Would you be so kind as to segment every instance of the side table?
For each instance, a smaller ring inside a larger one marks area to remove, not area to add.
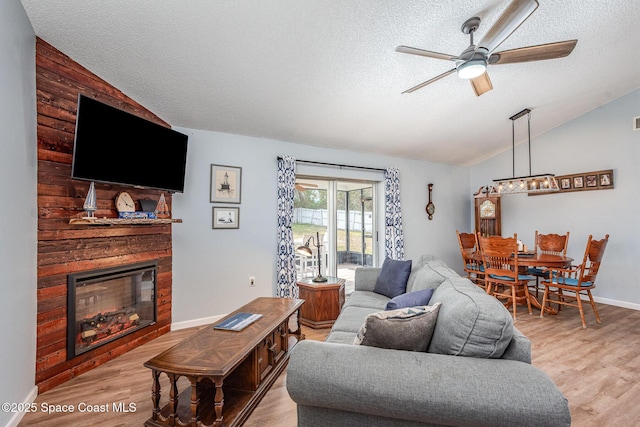
[[[299,289],[299,298],[307,301],[300,309],[299,313],[300,317],[300,323],[304,325],[315,329],[331,327],[337,318],[344,303],[345,299],[345,280],[335,277],[327,277],[328,282],[313,282],[312,279],[305,279],[297,282]]]

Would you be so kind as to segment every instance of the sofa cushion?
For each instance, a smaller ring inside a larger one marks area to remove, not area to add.
[[[459,277],[459,275],[448,267],[437,261],[430,261],[417,266],[411,273],[408,280],[406,290],[407,292],[411,292],[431,288],[435,289],[449,277]]]
[[[385,310],[394,310],[408,307],[423,306],[428,305],[434,290],[435,289],[429,288],[420,291],[410,292],[403,294],[397,296],[388,301],[386,305]]]
[[[342,308],[351,306],[373,308],[378,310],[375,311],[380,311],[385,309],[386,305],[389,300],[389,298],[371,291],[353,291],[349,296],[345,302]]]
[[[339,331],[332,331],[327,337],[325,341],[329,343],[346,344],[351,346],[354,342],[355,337],[356,339],[357,332]]]
[[[511,341],[513,334],[513,320],[510,314],[500,301],[485,292],[465,278],[458,277],[448,279],[435,290],[430,303],[442,302],[442,306],[440,310],[439,317],[428,351],[434,353],[463,356],[490,358],[500,358]]]
[[[392,349],[423,352],[427,349],[436,325],[440,303],[430,306],[421,306],[373,313],[367,316],[355,339],[353,344]]]
[[[386,258],[383,264],[374,289],[374,292],[392,298],[406,292],[407,282],[411,270],[412,260],[403,261]]]
[[[366,316],[372,313],[383,310],[383,308],[379,308],[348,306],[350,307],[344,307],[332,327],[331,332],[342,331],[356,333],[361,327]]]

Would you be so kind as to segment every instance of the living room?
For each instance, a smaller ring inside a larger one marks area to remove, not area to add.
[[[175,128],[189,135],[189,153],[185,193],[172,196],[172,214],[184,222],[172,226],[173,248],[173,302],[172,323],[175,329],[208,323],[258,296],[273,296],[275,288],[276,249],[276,157],[285,154],[301,159],[351,164],[378,168],[395,167],[400,168],[406,259],[415,259],[424,254],[436,254],[459,272],[462,268],[454,230],[471,230],[473,226],[472,194],[481,186],[511,173],[511,153],[510,149],[472,166],[460,166],[374,153],[299,144],[295,142],[182,127]],[[595,293],[598,302],[638,310],[640,301],[634,285],[632,270],[640,254],[636,243],[639,238],[636,183],[640,182],[637,169],[640,132],[632,131],[632,119],[639,115],[640,91],[637,80],[631,90],[603,99],[598,107],[533,138],[533,155],[536,171],[569,174],[613,168],[616,178],[614,191],[580,192],[533,197],[509,196],[502,200],[504,236],[516,232],[525,242],[531,242],[535,230],[571,231],[570,256],[579,260],[587,235],[602,236],[607,233],[612,236]],[[35,34],[21,5],[4,3],[2,7],[2,54],[3,98],[0,119],[8,133],[4,142],[2,193],[7,201],[2,216],[2,282],[8,291],[2,303],[3,320],[9,325],[3,334],[3,344],[13,350],[3,352],[3,402],[24,402],[34,398],[36,330],[37,232],[36,98],[34,57]],[[209,167],[213,163],[241,166],[243,171],[240,229],[233,231],[211,229],[211,204],[209,200]],[[427,200],[426,184],[434,182],[434,201],[437,207],[433,220],[429,222],[424,211]],[[526,144],[516,146],[518,170],[525,170]],[[350,171],[324,171],[356,179]],[[505,116],[505,134],[510,141],[510,124]],[[1,414],[0,423],[8,423],[12,414]],[[247,285],[249,275],[256,278],[256,286],[252,288]],[[520,107],[537,107],[524,100]],[[535,109],[532,124],[535,130]]]

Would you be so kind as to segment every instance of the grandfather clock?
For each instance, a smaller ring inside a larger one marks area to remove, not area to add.
[[[474,196],[475,216],[475,231],[478,232],[483,236],[501,235],[501,219],[500,196],[493,188],[485,187],[481,187]]]

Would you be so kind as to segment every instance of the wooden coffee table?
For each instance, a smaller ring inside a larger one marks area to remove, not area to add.
[[[217,330],[211,325],[146,362],[144,366],[152,370],[153,383],[152,390],[153,411],[151,418],[145,422],[145,426],[152,427],[181,425],[200,426],[238,426],[242,424],[286,366],[291,348],[303,338],[298,319],[296,332],[289,329],[289,319],[305,302],[300,299],[265,298],[257,299],[228,315],[225,319],[241,312],[262,314],[262,318],[240,331]],[[169,378],[168,403],[160,408],[162,394],[160,378],[163,373]],[[179,377],[187,377],[189,385],[182,390],[178,390]]]

